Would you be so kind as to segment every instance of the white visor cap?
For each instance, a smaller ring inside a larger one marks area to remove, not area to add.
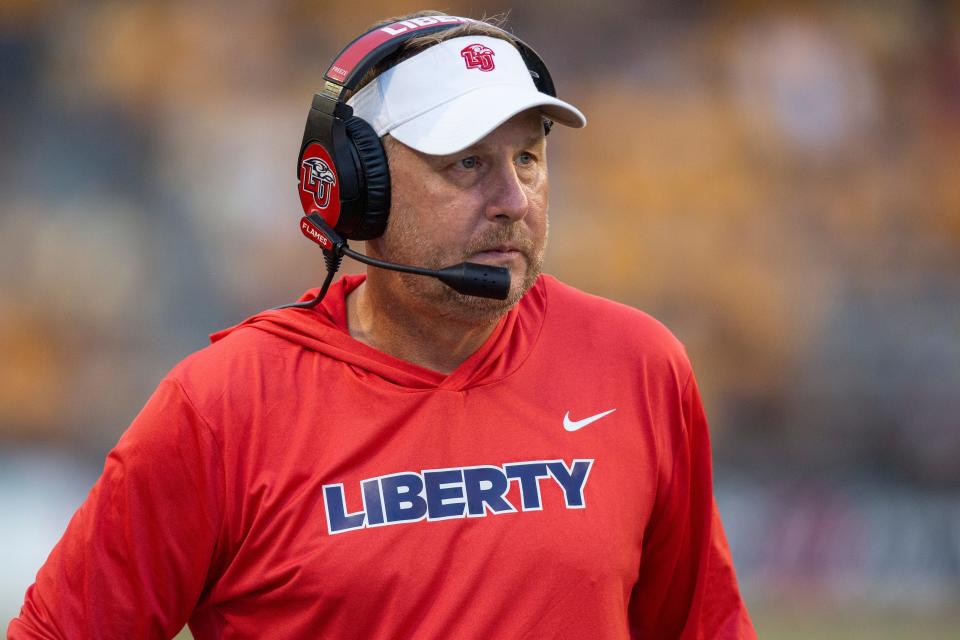
[[[506,40],[484,36],[466,36],[448,40],[430,47],[382,73],[347,101],[356,115],[370,123],[379,137],[389,134],[407,146],[429,155],[446,155],[463,150],[481,139],[516,114],[531,108],[538,108],[545,116],[558,123],[577,128],[585,126],[587,120],[580,111],[568,103],[538,91],[518,50]]]

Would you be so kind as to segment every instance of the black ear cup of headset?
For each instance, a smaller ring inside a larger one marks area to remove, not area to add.
[[[359,117],[352,117],[345,122],[345,130],[357,159],[363,179],[361,187],[363,192],[356,206],[357,211],[346,213],[341,211],[341,224],[338,229],[347,239],[365,240],[379,237],[385,230],[390,204],[390,181],[387,156],[380,139],[369,123]]]

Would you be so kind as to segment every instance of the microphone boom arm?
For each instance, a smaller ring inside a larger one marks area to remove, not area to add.
[[[407,273],[435,277],[461,294],[502,300],[508,297],[510,286],[510,277],[508,268],[465,262],[436,270],[388,262],[367,256],[349,248],[346,241],[333,230],[319,214],[312,213],[302,217],[300,227],[302,232],[306,237],[320,246],[323,251],[327,270],[327,276],[318,295],[313,300],[274,307],[278,309],[289,307],[314,308],[323,298],[335,273],[339,268],[342,256],[346,255],[362,263],[375,267]]]

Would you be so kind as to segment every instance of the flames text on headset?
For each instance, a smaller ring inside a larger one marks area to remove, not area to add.
[[[308,238],[313,240],[323,248],[331,251],[334,247],[333,242],[324,234],[318,230],[304,218],[305,219],[301,219],[301,230]]]
[[[485,465],[395,473],[362,480],[360,484],[363,506],[363,511],[348,513],[343,483],[323,485],[323,493],[328,532],[332,534],[372,527],[417,522],[513,513],[519,510],[505,497],[514,481],[520,489],[520,511],[543,510],[539,480],[550,478],[562,489],[567,509],[585,509],[584,490],[593,459],[576,459],[569,466],[562,460],[534,461],[505,464],[501,467]]]

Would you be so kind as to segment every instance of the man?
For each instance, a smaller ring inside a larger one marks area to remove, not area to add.
[[[379,269],[337,280],[318,307],[267,311],[213,337],[213,345],[189,357],[169,374],[106,461],[104,472],[38,576],[8,634],[14,638],[91,637],[171,637],[188,621],[196,638],[755,638],[741,598],[712,495],[708,431],[695,382],[683,348],[666,329],[641,312],[575,291],[540,272],[547,240],[546,118],[577,127],[586,123],[579,111],[535,86],[519,44],[494,26],[422,12],[380,26],[375,36],[387,39],[433,23],[459,25],[410,41],[371,72],[347,104],[381,138],[389,163],[389,218],[384,233],[366,243],[373,258],[436,269],[461,261],[506,268],[511,281],[504,300],[464,295],[431,278]],[[335,187],[346,189],[344,160],[318,150],[302,161],[301,193],[308,211],[327,213]]]

